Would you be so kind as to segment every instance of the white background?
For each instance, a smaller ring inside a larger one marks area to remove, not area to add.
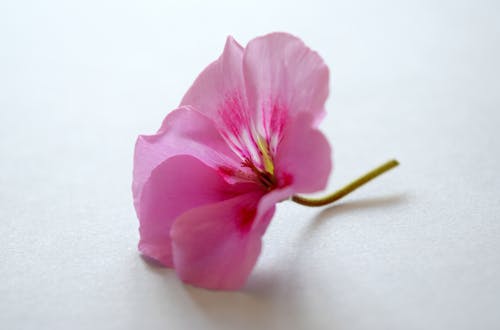
[[[500,116],[500,6],[498,1],[224,1],[3,1],[0,8],[0,329],[237,329],[241,328],[330,329],[496,329],[500,327]],[[264,239],[263,253],[245,288],[238,292],[213,292],[182,285],[171,270],[157,268],[142,261],[136,249],[138,225],[130,193],[133,146],[138,133],[154,133],[167,113],[176,106],[199,72],[220,54],[228,33],[245,45],[251,38],[273,31],[290,31],[323,56],[332,73],[329,113],[321,128],[333,144],[335,169],[330,181],[330,191],[393,156],[403,165],[329,208],[311,209],[287,202],[281,204]]]

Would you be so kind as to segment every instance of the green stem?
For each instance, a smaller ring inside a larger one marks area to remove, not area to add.
[[[353,181],[347,185],[335,192],[322,198],[309,198],[296,195],[292,196],[292,201],[302,205],[313,207],[317,207],[327,205],[332,203],[340,199],[373,179],[395,167],[399,165],[399,162],[394,159],[388,161]]]

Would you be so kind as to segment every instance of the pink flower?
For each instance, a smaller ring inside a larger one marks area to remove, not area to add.
[[[275,204],[299,193],[309,193],[324,189],[331,169],[331,152],[327,140],[316,127],[325,113],[324,104],[328,94],[328,69],[319,55],[307,48],[301,40],[286,33],[273,33],[250,41],[244,49],[232,37],[228,38],[222,55],[202,72],[184,97],[179,108],[168,114],[157,134],[138,137],[135,150],[133,181],[134,203],[140,223],[140,235],[139,250],[145,255],[173,268],[183,281],[201,287],[215,289],[238,289],[244,285],[260,253],[262,237],[275,211]]]

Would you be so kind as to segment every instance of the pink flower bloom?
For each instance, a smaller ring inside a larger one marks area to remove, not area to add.
[[[173,268],[183,281],[201,287],[215,289],[238,289],[244,285],[260,253],[262,237],[275,211],[275,204],[299,193],[309,193],[324,189],[331,169],[331,152],[328,142],[317,127],[325,112],[324,104],[328,94],[328,69],[319,55],[307,48],[301,40],[285,33],[273,33],[250,41],[244,49],[232,37],[228,38],[222,55],[202,72],[184,97],[179,108],[168,114],[157,134],[138,137],[135,150],[133,181],[134,203],[140,223],[140,235],[139,250],[145,255]]]

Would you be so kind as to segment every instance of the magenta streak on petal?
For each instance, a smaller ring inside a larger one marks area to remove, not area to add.
[[[243,234],[245,234],[250,231],[251,228],[257,212],[257,210],[255,206],[242,206],[240,210],[238,212],[236,219],[236,225],[239,231]]]
[[[238,92],[235,92],[231,95],[227,95],[224,101],[219,108],[219,112],[222,125],[219,125],[219,130],[221,134],[235,152],[240,155],[244,167],[252,168],[254,172],[266,172],[264,157],[268,156],[272,162],[279,143],[282,137],[283,131],[287,121],[287,108],[282,103],[275,100],[264,104],[261,112],[256,114],[261,116],[254,118],[249,115],[248,110],[243,107]],[[243,167],[240,172],[247,173],[242,176],[246,177],[250,175]],[[260,146],[257,140],[261,141]]]
[[[226,95],[222,103],[219,107],[218,113],[222,122],[221,128],[220,126],[221,133],[243,158],[250,157],[250,155],[244,147],[245,145],[242,140],[242,132],[248,124],[248,118],[244,118],[246,111],[241,103],[241,99],[237,92]]]
[[[286,125],[287,111],[286,107],[282,105],[278,102],[275,102],[272,106],[270,122],[270,126],[269,130],[275,134],[271,135],[269,143],[272,152],[275,153],[277,146],[281,139],[285,125]]]
[[[253,120],[244,106],[239,93],[236,91],[231,94],[227,94],[218,111],[221,121],[219,128],[221,134],[236,153],[240,155],[242,162],[250,161],[258,168],[263,170],[264,168],[262,157],[262,152],[259,147],[256,139],[258,134]]]

